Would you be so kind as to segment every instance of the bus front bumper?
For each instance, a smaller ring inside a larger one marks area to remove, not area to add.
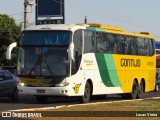
[[[20,86],[18,84],[18,94],[21,95],[39,95],[54,96],[70,96],[69,93],[69,89],[66,87],[34,87]]]

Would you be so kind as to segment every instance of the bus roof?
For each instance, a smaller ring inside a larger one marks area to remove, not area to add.
[[[135,36],[149,38],[154,38],[150,33],[146,32],[142,32],[138,33],[134,32],[128,32],[124,30],[124,29],[120,27],[107,25],[101,24],[89,23],[91,24],[86,24],[90,26],[89,27],[102,29],[107,32],[111,33],[120,34],[131,36]]]
[[[24,30],[22,31],[27,31],[38,30],[36,31],[41,30],[67,30],[74,31],[78,29],[86,29],[86,26],[71,24],[46,24],[44,25],[33,25],[29,26]]]
[[[123,28],[115,26],[106,25],[102,24],[91,23],[87,24],[54,24],[38,25],[32,25],[28,27],[24,30],[23,31],[39,30],[69,30],[74,32],[75,30],[80,29],[86,29],[96,31],[101,31],[109,33],[120,34],[131,36],[143,37],[148,38],[155,38],[152,35],[147,32],[142,32],[138,33],[134,32],[128,32],[123,29]]]

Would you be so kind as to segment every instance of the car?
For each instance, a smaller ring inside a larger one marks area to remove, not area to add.
[[[0,97],[11,97],[12,100],[17,101],[18,99],[18,95],[17,86],[19,79],[18,77],[14,75],[10,72],[6,70],[0,70]]]
[[[155,90],[153,91],[158,92],[159,91],[160,85],[160,73],[158,71],[156,74],[156,79]]]

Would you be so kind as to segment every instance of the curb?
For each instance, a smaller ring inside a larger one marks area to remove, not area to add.
[[[151,100],[160,99],[160,97],[155,97],[153,98],[148,98],[142,99],[128,100],[115,101],[103,102],[98,102],[92,103],[82,104],[68,105],[64,105],[52,107],[37,108],[22,109],[12,110],[8,110],[6,111],[13,112],[23,112],[38,111],[43,111],[52,110],[68,107],[83,106],[94,105],[105,104],[118,103],[125,102],[138,101],[147,100]]]

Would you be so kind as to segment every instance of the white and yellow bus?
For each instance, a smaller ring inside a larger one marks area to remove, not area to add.
[[[49,96],[59,96],[80,97],[82,102],[89,102],[91,96],[113,94],[122,94],[122,96],[134,99],[142,97],[144,92],[148,92],[154,90],[155,85],[156,65],[155,44],[154,37],[148,33],[136,33],[128,32],[119,27],[109,26],[101,24],[88,24],[68,25],[63,24],[59,25],[45,25],[31,26],[24,30],[19,45],[17,75],[21,78],[18,87],[19,94],[26,95],[35,95],[38,102],[46,102]]]

